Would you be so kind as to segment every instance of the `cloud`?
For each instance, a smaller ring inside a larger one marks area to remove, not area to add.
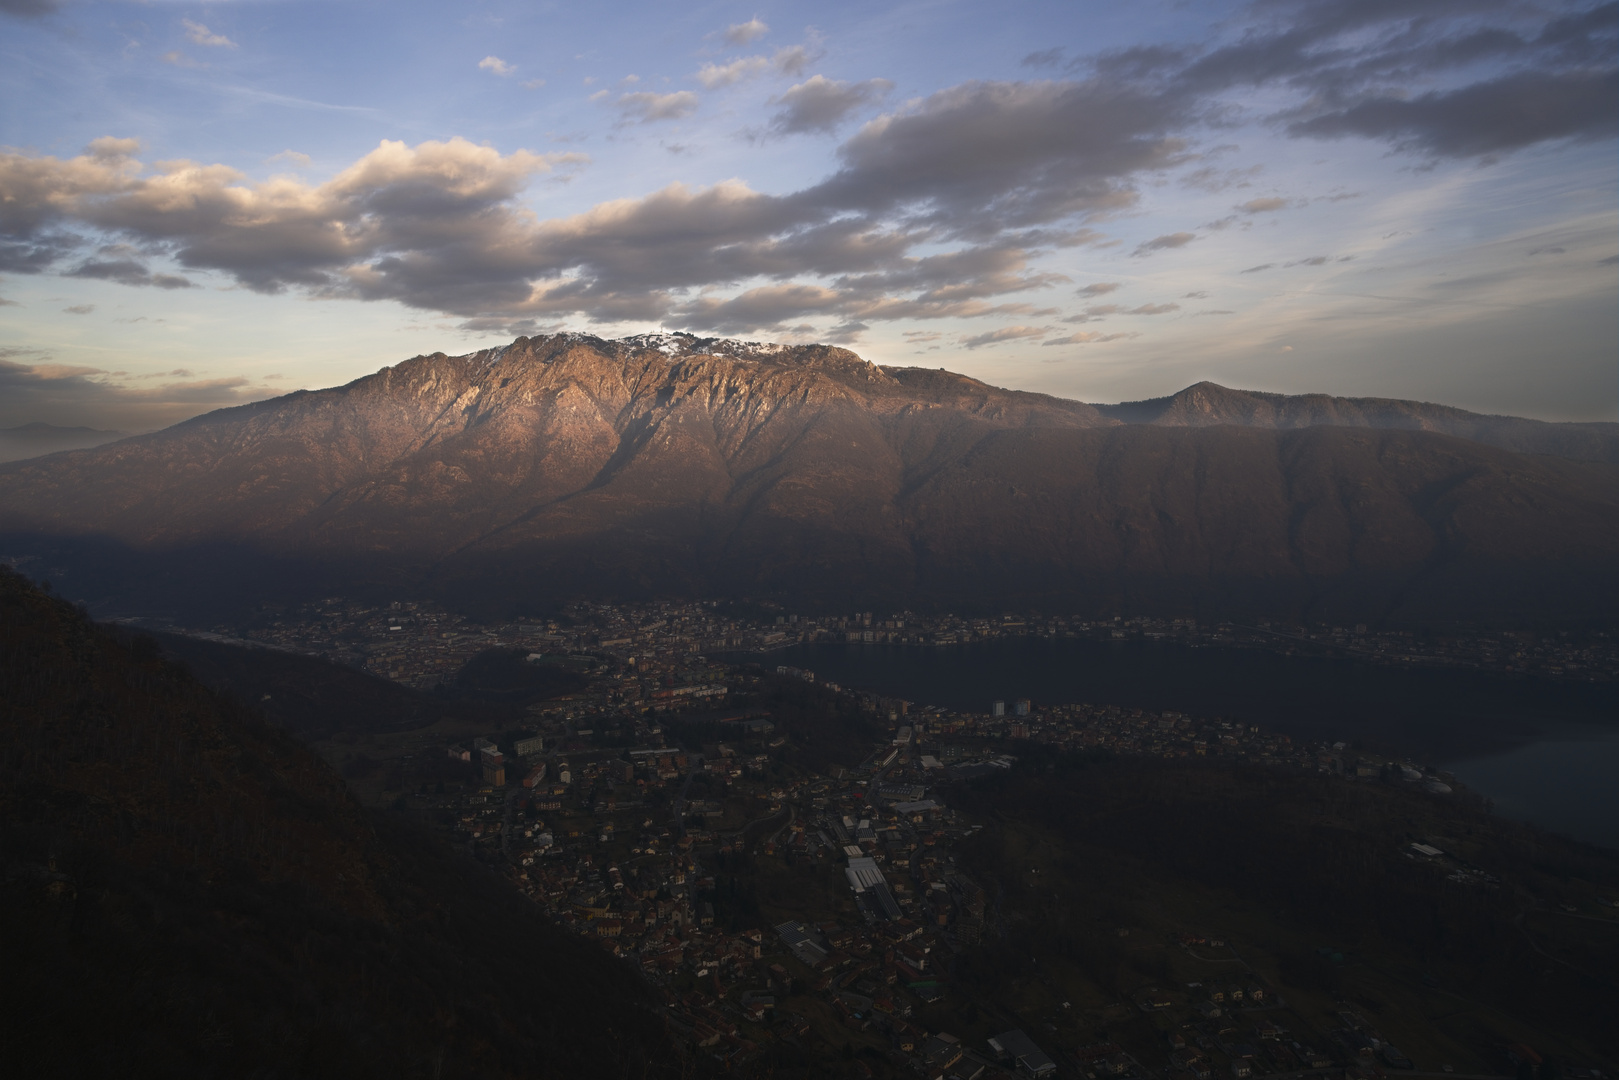
[[[521,85],[524,89],[536,89],[544,87],[547,81],[543,78],[535,78],[524,81]]]
[[[1096,82],[970,82],[937,93],[866,124],[839,148],[841,170],[803,196],[831,205],[882,212],[904,208],[908,217],[935,225],[948,235],[980,238],[1005,230],[1125,209],[1138,200],[1131,178],[1142,171],[1166,167],[1180,160],[1185,143],[1169,133],[1184,117],[1160,98]]]
[[[533,175],[582,159],[577,155],[540,155],[521,150],[508,155],[458,139],[415,146],[387,141],[327,183],[315,186],[285,175],[252,185],[232,168],[181,161],[165,162],[156,173],[146,173],[132,155],[137,147],[132,140],[98,139],[79,157],[68,159],[0,152],[0,256],[34,260],[22,270],[42,273],[72,253],[77,245],[61,238],[63,222],[165,251],[184,267],[224,271],[246,287],[271,292],[298,285],[328,296],[343,293],[355,261],[385,255],[420,260],[430,250],[465,261],[481,243],[487,256],[499,258],[499,233],[521,217],[513,207],[500,217]],[[472,276],[487,283],[489,266]]]
[[[1029,53],[1019,61],[1022,66],[1037,68],[1058,66],[1061,62],[1065,51],[1063,47],[1055,47],[1048,49]]]
[[[1157,251],[1177,249],[1183,247],[1197,239],[1196,234],[1188,232],[1178,232],[1170,234],[1164,234],[1139,244],[1132,254],[1138,257],[1148,255]]]
[[[39,17],[52,13],[63,6],[63,0],[0,0],[0,13],[18,17]]]
[[[275,390],[240,377],[206,379],[178,378],[176,371],[149,376],[129,376],[92,367],[44,362],[20,363],[0,357],[0,427],[35,421],[136,431],[166,426],[197,414],[202,409],[237,405],[274,395]],[[130,387],[126,379],[170,379],[156,386]],[[6,351],[13,357],[20,355],[16,350]]]
[[[746,45],[768,33],[770,29],[768,25],[756,17],[744,23],[739,23],[728,26],[723,35],[724,40],[731,45],[738,46]]]
[[[1104,333],[1100,332],[1077,332],[1061,338],[1052,339],[1042,342],[1042,346],[1057,346],[1079,344],[1102,343],[1118,340],[1123,340],[1139,337],[1139,333],[1131,332]]]
[[[63,312],[78,315],[87,315],[91,313],[95,310],[95,305],[91,304],[81,304],[62,308]]]
[[[174,66],[186,68],[200,68],[208,66],[190,58],[178,50],[174,50],[163,54],[160,58],[162,62]]]
[[[685,321],[744,331],[832,315],[847,334],[874,320],[1056,315],[1056,310],[1002,296],[1066,282],[1060,274],[1032,272],[1028,262],[1044,248],[1105,242],[1095,231],[1062,221],[1130,205],[1130,171],[1177,152],[1157,136],[1082,115],[1094,91],[1057,85],[973,84],[917,102],[864,127],[840,149],[841,168],[831,178],[796,193],[766,196],[733,181],[695,190],[679,184],[561,218],[539,220],[520,201],[529,180],[580,156],[498,152],[460,139],[411,147],[388,141],[328,182],[315,185],[287,175],[256,183],[225,166],[172,161],[150,171],[137,161],[132,140],[99,140],[77,159],[0,152],[0,263],[26,272],[75,270],[145,285],[142,251],[160,254],[187,269],[217,271],[258,292],[300,289],[315,297],[394,301],[463,318]],[[651,119],[695,108],[696,94],[631,97],[629,115]],[[82,254],[108,237],[127,241],[135,253],[126,260]],[[958,248],[915,258],[910,249],[955,240]],[[905,154],[929,142],[940,169]]]
[[[1250,187],[1253,179],[1262,172],[1264,167],[1258,164],[1244,168],[1224,169],[1211,166],[1204,166],[1182,176],[1179,181],[1181,186],[1211,193],[1221,193],[1233,187],[1240,188]]]
[[[237,44],[226,36],[214,33],[206,26],[188,19],[181,19],[182,24],[186,29],[186,37],[190,42],[207,47],[238,48]]]
[[[1118,304],[1092,305],[1079,314],[1065,317],[1060,321],[1067,323],[1084,323],[1119,314],[1127,315],[1150,316],[1165,314],[1180,310],[1180,305],[1173,302],[1168,303],[1144,304],[1130,309]]]
[[[676,120],[684,118],[695,112],[699,104],[697,95],[689,91],[679,91],[663,94],[647,91],[622,94],[614,103],[626,122],[648,123],[665,120]]]
[[[301,168],[310,166],[312,158],[307,154],[287,149],[273,155],[266,159],[267,162],[274,162],[280,160],[285,160],[291,163],[294,167]]]
[[[735,59],[723,65],[712,63],[705,64],[694,76],[707,90],[715,90],[750,78],[769,68],[771,64],[767,58],[760,56],[752,56]]]
[[[961,343],[966,349],[970,350],[1012,341],[1043,337],[1050,332],[1049,328],[1019,325],[1015,325],[980,334],[962,338]]]
[[[771,59],[771,65],[779,74],[796,77],[802,74],[804,70],[822,56],[821,50],[801,45],[778,49]]]
[[[516,67],[493,55],[489,55],[478,62],[477,67],[481,70],[489,71],[500,77],[507,77],[515,73]]]
[[[63,276],[105,280],[132,286],[153,286],[167,290],[197,287],[192,282],[182,276],[160,273],[154,273],[136,259],[124,257],[108,259],[90,260],[67,272]]]
[[[1095,70],[1148,83],[1173,96],[1214,98],[1231,90],[1270,88],[1283,92],[1269,118],[1294,137],[1333,138],[1356,136],[1387,142],[1400,151],[1459,158],[1503,153],[1553,139],[1611,137],[1619,114],[1619,73],[1614,62],[1615,5],[1603,2],[1584,9],[1440,3],[1425,8],[1418,19],[1407,5],[1324,0],[1310,5],[1283,3],[1255,5],[1227,42],[1208,49],[1128,50],[1096,59]]]
[[[830,80],[816,74],[808,80],[790,88],[774,100],[780,106],[771,123],[771,131],[780,134],[811,132],[832,132],[850,113],[863,106],[879,100],[892,90],[893,84],[885,79],[876,78],[857,83]]]
[[[1272,263],[1264,263],[1241,270],[1239,273],[1245,274],[1258,273],[1273,268],[1276,264]]]
[[[1235,207],[1237,211],[1248,215],[1277,211],[1287,208],[1290,204],[1287,199],[1278,197],[1264,197],[1250,200]]]
[[[1483,156],[1516,149],[1547,140],[1565,138],[1587,141],[1614,137],[1619,116],[1619,70],[1518,73],[1448,91],[1434,91],[1412,98],[1378,97],[1291,124],[1287,131],[1296,136],[1331,138],[1353,135],[1389,141],[1401,149],[1452,157]]]
[[[1099,296],[1108,294],[1120,288],[1122,284],[1115,282],[1098,282],[1086,286],[1076,291],[1081,296]]]

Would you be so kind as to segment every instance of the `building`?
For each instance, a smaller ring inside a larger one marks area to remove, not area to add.
[[[1020,1072],[1029,1077],[1041,1077],[1053,1074],[1057,1071],[1057,1064],[1046,1054],[1020,1029],[1012,1029],[988,1040],[990,1048],[1004,1060],[1010,1060]]]
[[[809,967],[816,967],[826,960],[829,954],[824,942],[818,933],[802,922],[788,921],[775,927],[777,934],[790,951]]]
[[[480,749],[480,765],[484,783],[497,787],[505,786],[504,767],[504,755],[491,745]]]
[[[874,859],[867,857],[851,857],[845,872],[852,889],[857,894],[875,886],[885,884],[885,880]]]
[[[519,757],[525,757],[542,753],[544,748],[544,738],[537,736],[533,736],[516,740],[513,747],[515,754]]]
[[[1005,701],[995,701],[992,705],[991,712],[992,716],[997,718],[1006,716]]]

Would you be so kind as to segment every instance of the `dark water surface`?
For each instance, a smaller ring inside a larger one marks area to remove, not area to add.
[[[846,686],[965,711],[986,712],[993,700],[1033,699],[1037,704],[1088,702],[1239,718],[1298,739],[1344,741],[1447,769],[1497,803],[1497,810],[1591,842],[1619,848],[1619,684],[1550,681],[1435,668],[1395,668],[1344,660],[1289,656],[1255,649],[1196,647],[1160,642],[1022,638],[945,647],[821,643],[769,653],[761,662],[802,667]]]

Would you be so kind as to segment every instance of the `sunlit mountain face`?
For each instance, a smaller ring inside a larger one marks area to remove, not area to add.
[[[870,600],[902,608],[1057,606],[1081,612],[1128,609],[1354,621],[1601,616],[1611,583],[1619,494],[1619,427],[1493,418],[1411,402],[1251,394],[1202,383],[1168,399],[1104,407],[998,388],[943,370],[875,366],[848,349],[655,335],[619,340],[558,334],[455,357],[422,355],[342,387],[212,413],[153,435],[0,468],[0,529],[8,548],[73,566],[72,588],[107,611],[184,596],[252,603],[254,589],[305,594],[387,590],[517,613],[575,597],[754,596],[823,609]]]

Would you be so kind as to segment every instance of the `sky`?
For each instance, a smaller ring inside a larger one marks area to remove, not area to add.
[[[1619,3],[1343,0],[1206,3],[1033,2],[607,3],[0,0],[0,427],[39,421],[144,432],[222,406],[348,381],[422,352],[460,353],[564,329],[609,337],[663,330],[760,340],[840,343],[876,363],[950,368],[995,384],[1097,402],[1160,397],[1204,378],[1252,390],[1409,398],[1553,420],[1619,420]]]

